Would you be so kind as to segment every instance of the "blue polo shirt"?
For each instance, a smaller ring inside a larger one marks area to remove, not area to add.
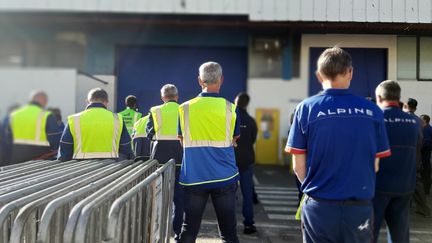
[[[415,116],[404,112],[400,109],[397,103],[383,109],[385,122],[390,145],[392,153],[391,157],[383,158],[380,162],[380,168],[377,174],[376,186],[376,190],[381,192],[395,194],[408,194],[414,192],[416,181],[416,161],[417,143],[420,138],[419,127],[420,125]]]
[[[369,200],[373,198],[375,190],[375,177],[374,162],[376,157],[385,157],[390,155],[390,151],[384,121],[383,112],[373,103],[362,97],[354,95],[347,89],[327,89],[320,94],[306,99],[297,106],[292,127],[290,131],[286,151],[295,154],[306,154],[306,176],[301,188],[303,192],[313,197],[332,200]]]

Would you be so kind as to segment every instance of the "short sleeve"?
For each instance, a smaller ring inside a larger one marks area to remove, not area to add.
[[[377,149],[376,158],[380,158],[389,157],[391,154],[391,152],[388,139],[386,125],[385,127],[385,122],[383,118],[381,118],[378,130],[377,143]]]
[[[302,118],[300,114],[302,112],[297,109],[294,116],[293,123],[290,129],[287,144],[285,150],[287,152],[293,154],[305,154],[307,150],[307,135],[304,129],[302,129]]]

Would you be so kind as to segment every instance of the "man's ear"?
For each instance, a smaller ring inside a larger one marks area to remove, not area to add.
[[[220,79],[220,84],[222,87],[222,85],[224,81],[224,76],[222,75]]]
[[[198,75],[198,82],[200,87],[203,87],[204,85],[204,83]]]
[[[320,73],[317,71],[316,70],[315,74],[317,78],[320,83],[323,83],[323,79],[324,80]]]
[[[349,80],[352,80],[353,74],[353,67],[351,67],[348,72],[349,78]]]
[[[383,100],[381,96],[377,95],[376,96],[376,100],[377,104],[383,103],[382,102]]]

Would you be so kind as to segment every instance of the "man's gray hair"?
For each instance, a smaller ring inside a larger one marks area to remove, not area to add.
[[[90,90],[88,94],[87,98],[89,102],[98,103],[108,102],[108,94],[104,89],[100,88],[95,88],[91,90]]]
[[[202,82],[206,84],[215,84],[219,82],[222,76],[222,68],[219,63],[213,62],[207,62],[203,64],[202,64],[199,69],[199,76]]]
[[[396,81],[391,80],[388,80],[381,82],[377,87],[375,91],[376,95],[387,101],[399,101],[401,96],[401,89],[399,85]]]
[[[161,89],[161,97],[164,97],[169,99],[173,99],[177,97],[178,95],[178,90],[175,85],[171,84],[165,84]]]
[[[47,99],[48,97],[47,93],[45,91],[39,90],[35,90],[30,93],[29,98],[30,101],[34,101],[40,98],[41,97],[43,97]]]

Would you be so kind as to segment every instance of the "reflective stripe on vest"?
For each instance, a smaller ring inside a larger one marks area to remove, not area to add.
[[[233,146],[232,142],[234,130],[234,123],[236,115],[234,111],[236,107],[231,103],[225,99],[225,135],[224,140],[214,141],[216,140],[193,140],[192,138],[190,126],[190,103],[188,102],[184,104],[182,108],[183,122],[183,145],[185,148],[196,147],[212,147],[223,148]]]
[[[105,125],[107,125],[111,122],[114,124],[108,129],[112,129],[112,137],[110,140],[110,145],[106,146],[108,141],[107,142],[105,138],[102,142],[99,137],[83,136],[86,134],[83,134],[81,124],[83,116],[87,112],[101,112],[100,108],[92,108],[88,110],[70,117],[70,121],[73,121],[73,130],[72,135],[74,138],[74,152],[73,159],[108,158],[118,158],[119,156],[118,151],[120,138],[123,125],[121,115],[112,113],[104,109],[103,110],[112,114],[112,120]],[[97,127],[90,129],[97,134],[103,134],[107,132],[99,129],[103,129],[105,127]],[[87,139],[96,139],[93,141],[86,141],[89,147],[83,147],[84,141],[84,137]],[[110,147],[109,151],[107,151],[102,147]],[[99,149],[102,151],[93,151]],[[70,128],[72,129],[72,125]]]
[[[146,126],[149,119],[149,115],[147,115],[137,121],[134,125],[134,134],[133,138],[145,138],[147,137]]]
[[[13,141],[14,144],[26,145],[45,146],[49,146],[46,134],[46,124],[48,116],[52,113],[46,111],[36,105],[31,104],[23,107],[17,110],[11,114],[11,122],[10,122],[12,131]]]
[[[178,109],[179,105],[174,102],[168,102],[162,105],[154,107],[151,110],[152,114],[156,140],[178,140],[177,134],[178,114]]]

